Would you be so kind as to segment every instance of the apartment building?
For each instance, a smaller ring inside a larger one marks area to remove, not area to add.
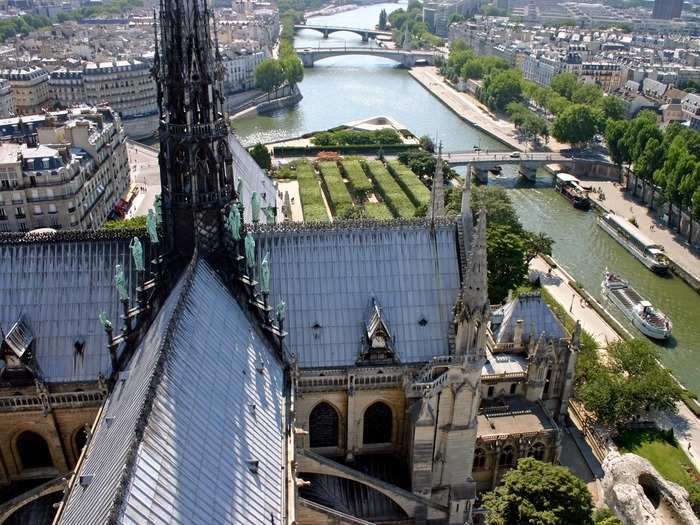
[[[15,69],[7,69],[0,72],[0,77],[9,81],[14,96],[16,107],[17,114],[29,114],[39,112],[45,108],[50,99],[49,88],[49,75],[44,69],[34,66]]]
[[[85,103],[96,105],[107,103],[114,110],[120,114],[126,133],[132,138],[143,138],[153,134],[158,125],[158,110],[156,96],[156,86],[151,73],[151,64],[144,61],[134,60],[121,60],[109,62],[88,63],[84,66],[83,75],[83,82],[85,94]]]
[[[50,94],[53,101],[64,107],[79,105],[85,102],[85,91],[83,79],[83,70],[68,70],[65,68],[60,68],[50,72],[49,84]]]
[[[225,47],[222,53],[222,63],[224,67],[224,95],[230,95],[255,88],[255,69],[268,55],[263,51],[252,51],[245,49],[236,49],[232,47]]]
[[[109,108],[90,108],[84,107],[49,114],[36,119],[32,128],[27,128],[22,142],[17,141],[18,133],[14,134],[14,142],[0,143],[0,231],[27,231],[39,228],[98,229],[112,212],[116,203],[127,193],[130,180],[125,134],[118,114]],[[20,118],[0,120],[0,129],[2,133],[23,128]],[[4,139],[13,137],[5,134]]]
[[[9,81],[5,79],[0,79],[0,118],[6,118],[14,115],[16,111],[16,105],[14,95]]]

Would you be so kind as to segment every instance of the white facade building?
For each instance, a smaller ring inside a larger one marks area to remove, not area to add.
[[[5,79],[0,79],[0,118],[6,118],[14,115],[16,111],[16,105],[10,82]]]
[[[0,76],[10,82],[11,88],[14,95],[17,113],[22,114],[36,113],[42,110],[50,99],[49,88],[49,75],[44,69],[34,66],[30,66],[25,68],[6,70],[0,71]]]

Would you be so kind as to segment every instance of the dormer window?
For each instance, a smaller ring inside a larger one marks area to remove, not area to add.
[[[357,364],[389,364],[397,361],[393,346],[393,339],[386,322],[383,316],[381,306],[375,298],[372,298],[369,314],[366,323],[366,330],[364,339],[360,353],[357,360]]]

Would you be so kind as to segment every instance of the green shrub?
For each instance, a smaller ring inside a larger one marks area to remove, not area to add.
[[[320,170],[326,189],[329,203],[336,216],[343,216],[354,206],[351,195],[348,191],[335,161],[326,161],[318,163]]]
[[[314,135],[312,139],[312,143],[319,146],[332,146],[380,144],[385,145],[402,144],[402,138],[394,129],[382,129],[369,131],[345,129],[320,132]]]
[[[299,191],[304,220],[308,222],[328,222],[329,218],[325,207],[321,190],[318,179],[311,165],[307,161],[297,163],[296,168]]]
[[[367,202],[364,206],[367,217],[374,219],[381,220],[388,220],[393,219],[393,215],[389,209],[384,203],[376,202]]]
[[[388,168],[391,173],[416,207],[427,205],[430,201],[430,192],[426,186],[421,181],[416,174],[407,167],[396,160],[392,160],[387,163]]]
[[[367,166],[370,175],[376,184],[379,192],[389,208],[395,216],[405,218],[414,217],[416,209],[406,194],[387,170],[383,163],[377,160],[369,160]]]
[[[363,170],[361,162],[357,160],[349,160],[345,159],[341,164],[342,169],[356,194],[356,198],[363,199],[369,193],[373,191],[373,185]]]

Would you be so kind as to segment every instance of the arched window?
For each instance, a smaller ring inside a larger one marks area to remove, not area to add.
[[[389,443],[392,439],[392,412],[387,404],[380,402],[376,402],[369,407],[365,412],[363,426],[363,444]]]
[[[83,449],[86,445],[88,441],[89,434],[87,429],[84,427],[75,432],[74,437],[74,442],[76,458],[79,456]]]
[[[486,462],[486,455],[483,449],[477,448],[474,454],[473,466],[473,470],[479,470],[485,468]]]
[[[53,463],[47,442],[39,434],[29,431],[24,431],[18,437],[16,443],[20,461],[23,469],[29,469],[53,467]]]
[[[512,446],[508,445],[509,446],[504,447],[502,451],[499,456],[499,466],[505,467],[513,465],[514,461],[514,451]]]
[[[543,394],[546,394],[545,395],[549,393],[552,374],[552,369],[548,368],[546,372],[545,385],[544,383]]]
[[[532,446],[530,451],[528,455],[533,458],[540,461],[544,461],[545,451],[545,447],[543,443],[537,442]]]
[[[339,418],[335,408],[325,402],[320,402],[312,411],[309,418],[310,447],[319,447],[338,446],[339,436]]]

